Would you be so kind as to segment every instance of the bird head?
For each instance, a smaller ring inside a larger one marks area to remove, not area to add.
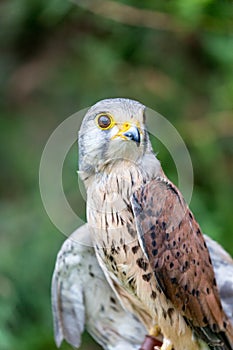
[[[109,99],[100,101],[91,107],[86,114],[83,120],[79,133],[79,171],[87,173],[94,173],[99,171],[107,165],[121,160],[125,161],[136,162],[140,161],[140,159],[150,147],[149,138],[145,128],[145,106],[134,100],[119,98]]]

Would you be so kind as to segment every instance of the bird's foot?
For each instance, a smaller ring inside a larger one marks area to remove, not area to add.
[[[161,350],[171,350],[173,349],[173,345],[171,341],[169,339],[165,338],[163,339],[163,343],[161,347]]]
[[[155,325],[150,329],[149,334],[150,336],[154,337],[158,337],[160,335],[161,331],[160,327],[157,325]]]

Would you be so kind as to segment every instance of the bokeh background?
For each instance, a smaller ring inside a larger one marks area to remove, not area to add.
[[[233,59],[232,2],[225,0],[220,1],[206,0],[149,0],[145,1],[135,0],[110,1],[106,0],[79,0],[72,2],[65,0],[13,0],[0,2],[0,27],[1,51],[0,58],[0,170],[0,320],[0,350],[49,350],[56,349],[53,338],[50,298],[50,282],[57,252],[65,237],[53,226],[42,206],[38,184],[38,168],[43,147],[52,131],[69,115],[106,97],[129,97],[140,101],[167,117],[182,135],[190,152],[194,167],[195,183],[191,206],[204,232],[216,239],[233,255],[233,221],[232,206],[233,190],[232,186],[233,170],[232,154],[233,118],[232,112],[233,90]],[[70,202],[77,212],[81,201],[77,188],[77,150],[75,146],[66,160],[64,170],[64,186]],[[175,178],[175,167],[163,147],[155,142],[154,146],[166,172],[171,178]],[[85,334],[82,349],[98,349],[97,345]],[[69,345],[63,344],[61,349],[70,349]]]

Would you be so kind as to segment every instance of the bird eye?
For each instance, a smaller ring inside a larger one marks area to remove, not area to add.
[[[101,114],[97,116],[97,123],[100,128],[106,130],[110,128],[114,125],[114,122],[112,116],[108,114]]]

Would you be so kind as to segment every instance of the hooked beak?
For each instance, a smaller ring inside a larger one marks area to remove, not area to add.
[[[113,139],[117,138],[118,137],[122,138],[124,140],[130,140],[136,142],[137,146],[139,146],[140,142],[140,127],[134,124],[132,124],[128,122],[127,122],[123,124],[121,128],[112,138]]]

